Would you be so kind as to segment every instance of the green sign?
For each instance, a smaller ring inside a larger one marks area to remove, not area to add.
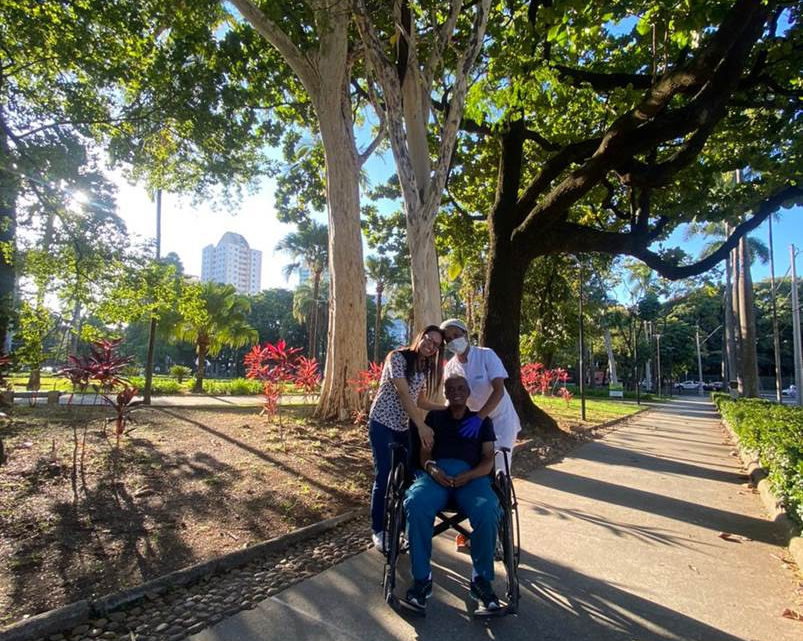
[[[610,383],[609,386],[609,396],[614,397],[623,398],[624,392],[624,388],[623,383]]]

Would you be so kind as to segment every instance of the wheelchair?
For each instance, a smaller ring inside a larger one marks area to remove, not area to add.
[[[401,444],[391,444],[392,463],[385,498],[384,521],[384,565],[382,581],[385,602],[392,607],[400,601],[395,595],[397,564],[400,555],[409,551],[405,535],[406,517],[403,504],[407,488],[411,485],[413,475],[407,464],[407,449]],[[516,496],[509,468],[510,449],[503,447],[496,451],[502,452],[506,469],[493,471],[492,486],[499,500],[502,512],[498,528],[498,540],[501,544],[501,560],[498,554],[495,560],[503,562],[506,578],[506,589],[501,610],[487,613],[488,616],[516,615],[518,611],[519,585],[517,571],[520,558],[520,532]],[[438,512],[433,532],[434,537],[452,528],[468,538],[471,532],[466,527],[467,516],[448,504],[442,511]]]

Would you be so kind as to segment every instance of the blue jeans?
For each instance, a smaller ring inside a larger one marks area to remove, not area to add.
[[[427,473],[419,471],[412,486],[408,489],[404,503],[407,518],[413,579],[424,580],[430,576],[431,566],[432,538],[436,514],[453,499],[459,510],[468,516],[472,529],[470,550],[475,573],[491,582],[494,576],[494,556],[496,537],[501,510],[498,499],[487,476],[474,479],[462,487],[453,489],[442,486]],[[454,459],[439,459],[436,464],[449,476],[455,476],[471,468],[465,461]]]
[[[377,533],[382,531],[384,527],[384,504],[388,478],[391,470],[392,463],[390,445],[394,443],[402,444],[405,448],[405,455],[409,457],[410,447],[410,437],[409,430],[401,431],[393,430],[374,420],[370,420],[369,427],[369,437],[373,455],[375,477],[372,490],[371,503],[371,510],[372,530]]]

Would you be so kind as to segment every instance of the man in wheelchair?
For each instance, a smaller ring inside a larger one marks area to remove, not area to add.
[[[425,422],[434,430],[434,444],[430,450],[422,446],[420,452],[421,469],[406,494],[404,505],[407,523],[413,583],[407,592],[405,601],[408,606],[423,611],[432,590],[431,567],[432,538],[436,514],[448,505],[453,505],[468,517],[472,530],[470,546],[473,569],[470,593],[482,609],[490,612],[501,610],[500,602],[493,590],[495,541],[501,513],[500,503],[492,487],[490,476],[494,466],[494,430],[490,418],[480,420],[466,405],[470,392],[466,379],[461,376],[451,376],[445,382],[446,409],[429,411]]]

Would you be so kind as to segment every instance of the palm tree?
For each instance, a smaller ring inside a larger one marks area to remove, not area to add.
[[[737,245],[725,260],[726,287],[725,316],[725,336],[726,358],[729,380],[735,376],[738,381],[740,394],[750,397],[757,397],[759,393],[758,373],[755,332],[755,308],[753,302],[753,289],[750,267],[758,259],[763,265],[769,261],[769,247],[761,240],[753,237],[743,236]],[[703,255],[711,254],[730,234],[733,228],[727,223],[710,223],[693,229],[717,240],[704,245]]]
[[[311,326],[311,321],[313,313],[319,316],[327,317],[328,313],[328,308],[325,303],[321,308],[321,303],[327,300],[328,296],[328,283],[324,280],[320,285],[319,292],[320,300],[316,299],[312,287],[307,283],[300,284],[293,293],[292,310],[293,318],[298,322],[305,325],[309,329]],[[309,357],[320,358],[321,346],[313,342]],[[316,336],[317,343],[320,343],[319,337]]]
[[[375,300],[376,312],[374,334],[373,362],[379,362],[380,356],[380,343],[382,312],[382,297],[386,287],[397,282],[399,278],[399,272],[398,268],[390,259],[385,256],[369,256],[366,260],[366,271],[368,278],[375,283]]]
[[[250,304],[247,298],[238,294],[233,286],[210,282],[206,282],[189,289],[197,299],[196,304],[185,306],[195,311],[183,316],[174,329],[174,340],[195,344],[198,363],[193,391],[202,393],[207,354],[214,357],[225,345],[236,348],[246,346],[258,340],[258,332],[248,324],[247,317],[250,311]]]
[[[293,261],[283,267],[283,272],[286,278],[295,272],[300,272],[304,267],[309,271],[312,282],[312,298],[314,302],[310,316],[308,356],[314,357],[318,331],[320,294],[321,279],[328,261],[328,230],[327,226],[312,221],[300,227],[297,232],[289,233],[277,243],[275,250],[291,254]]]

